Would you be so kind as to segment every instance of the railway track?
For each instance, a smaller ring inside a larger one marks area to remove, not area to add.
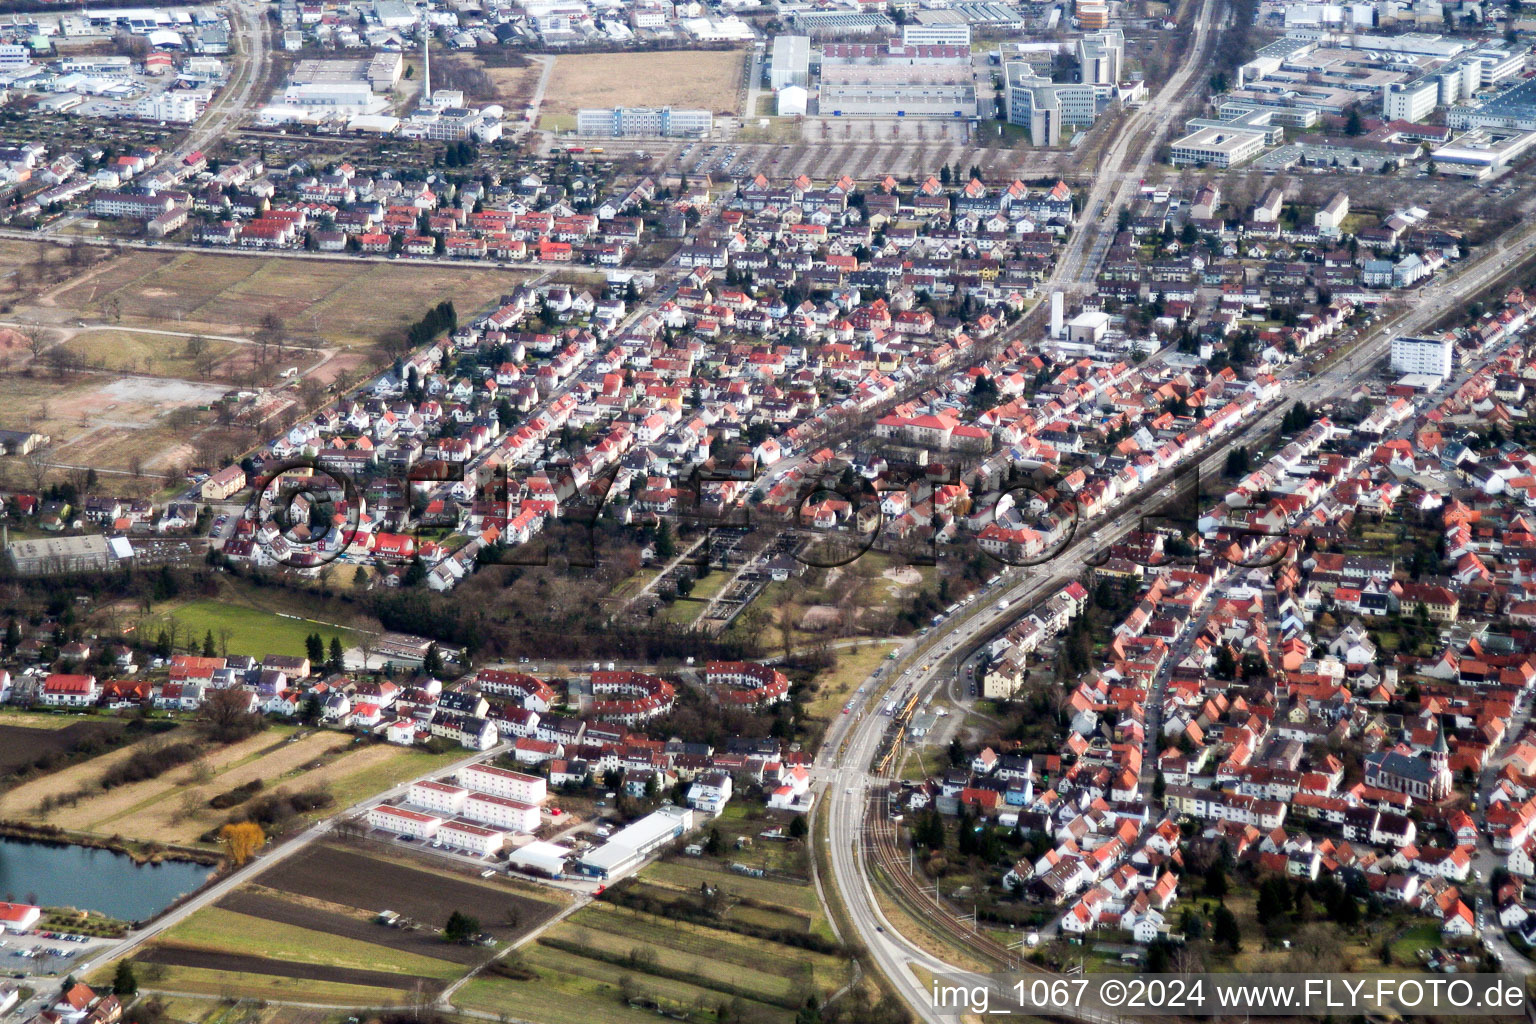
[[[1026,970],[1038,973],[1051,973],[1024,961],[1018,953],[979,931],[956,915],[951,907],[935,893],[931,898],[909,869],[907,853],[901,847],[898,823],[892,820],[888,784],[895,780],[894,773],[899,739],[882,758],[879,770],[873,773],[875,788],[871,788],[860,847],[864,857],[873,860],[895,888],[898,898],[925,923],[935,926],[952,942],[994,970]]]

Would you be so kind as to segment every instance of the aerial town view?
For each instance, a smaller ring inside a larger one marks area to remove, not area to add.
[[[1507,0],[150,0],[0,0],[0,1024],[895,1024],[1237,1022],[1536,1021],[1536,10]]]

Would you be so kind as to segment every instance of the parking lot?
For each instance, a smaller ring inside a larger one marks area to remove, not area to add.
[[[28,975],[51,974],[67,971],[76,960],[98,946],[112,941],[62,933],[42,931],[0,939],[0,972],[16,978]]]
[[[862,180],[885,173],[901,178],[935,175],[941,166],[980,167],[989,179],[1068,174],[1073,164],[1071,152],[1002,146],[996,138],[977,138],[965,121],[808,118],[797,133],[781,134],[778,142],[677,142],[646,147],[658,167],[678,168],[690,175],[711,174],[716,180],[760,174],[780,180],[804,174],[823,182],[854,167]]]

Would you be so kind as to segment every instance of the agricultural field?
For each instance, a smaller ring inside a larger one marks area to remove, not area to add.
[[[233,810],[210,807],[209,800],[259,779],[264,785],[251,801],[278,794],[324,791],[332,797],[330,805],[309,815],[334,814],[397,783],[437,769],[460,756],[357,741],[345,733],[277,725],[238,743],[214,748],[197,761],[164,772],[158,777],[102,790],[97,783],[109,771],[148,746],[191,739],[196,734],[184,727],[29,781],[0,796],[0,817],[29,820],[75,831],[187,846],[202,845],[199,838],[227,820]]]
[[[715,51],[631,52],[604,54],[560,55],[556,60],[541,109],[547,116],[574,115],[580,108],[624,106],[703,108],[718,114],[738,114],[737,104],[746,53],[744,49]]]
[[[122,723],[110,720],[85,720],[71,716],[53,715],[0,715],[0,777],[37,763],[42,759],[64,755],[75,751],[93,740],[103,741],[122,731]]]
[[[371,915],[389,909],[416,921],[429,931],[440,930],[455,909],[479,918],[482,929],[500,940],[512,939],[559,911],[552,892],[497,879],[486,880],[447,873],[446,862],[428,869],[373,853],[369,848],[316,844],[259,876],[260,884],[289,898],[319,899]]]
[[[178,642],[200,642],[210,631],[221,651],[231,655],[249,655],[259,658],[272,654],[303,657],[306,653],[305,637],[318,631],[328,650],[332,636],[339,637],[345,649],[355,646],[361,637],[357,631],[337,626],[329,626],[242,605],[210,599],[196,599],[165,607],[139,624],[138,635],[154,638],[174,620],[178,633]]]
[[[644,903],[644,909],[600,899],[551,929],[523,951],[514,970],[494,969],[468,983],[454,998],[464,1009],[494,1009],[541,1024],[561,1024],[575,1007],[583,1020],[623,1024],[657,1012],[696,1015],[736,1000],[750,1017],[766,1021],[788,1020],[812,992],[824,997],[848,981],[848,959],[827,940],[811,949],[762,937],[770,930],[806,931],[813,915],[804,909],[807,895],[814,906],[814,891],[786,883],[747,878],[706,869],[700,874],[681,862],[664,862],[642,872],[642,879],[620,883],[626,895]],[[719,924],[699,919],[701,879],[720,887]],[[751,897],[738,882],[756,883]],[[787,901],[777,910],[767,904],[779,897]]]
[[[293,964],[334,968],[343,971],[381,971],[400,974],[406,979],[450,980],[464,972],[461,964],[337,934],[255,916],[215,906],[200,911],[156,938],[157,948],[234,955]],[[453,948],[439,938],[435,944],[440,948]],[[381,933],[393,930],[378,924],[374,930]]]
[[[0,794],[0,818],[31,821],[47,821],[46,817],[38,813],[39,806],[67,794],[93,787],[103,775],[152,745],[176,742],[190,737],[190,729],[179,728],[147,737],[97,757],[75,763],[61,770],[37,777]]]
[[[220,999],[282,1000],[333,1005],[343,1007],[403,1004],[411,1000],[414,993],[397,987],[386,978],[384,986],[334,980],[329,977],[334,971],[316,969],[284,975],[174,964],[169,960],[207,958],[207,954],[186,953],[178,956],[175,951],[152,949],[135,959],[136,972],[144,987],[193,994],[202,994]],[[100,984],[110,985],[110,973],[105,973],[96,981]],[[326,975],[322,978],[302,977],[304,973]]]

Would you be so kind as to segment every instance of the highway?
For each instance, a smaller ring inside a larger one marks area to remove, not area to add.
[[[924,695],[952,680],[954,670],[984,640],[1065,583],[1085,573],[1087,560],[1139,523],[1148,496],[1158,494],[1184,467],[1174,466],[1108,514],[1107,521],[1084,524],[1056,558],[1043,567],[1008,570],[1001,585],[924,636],[901,647],[899,661],[884,663],[907,669],[876,677],[880,681],[855,697],[853,709],[832,724],[816,761],[816,775],[824,790],[816,813],[824,816],[831,869],[859,941],[869,947],[871,958],[923,1021],[940,1020],[907,967],[913,963],[935,971],[934,958],[896,934],[879,909],[870,886],[866,849],[871,832],[885,823],[870,821],[872,777],[868,771],[890,720],[876,712],[880,702],[912,688]],[[1194,456],[1203,475],[1220,473],[1227,453],[1234,445],[1252,441],[1277,426],[1285,410],[1298,400],[1310,404],[1344,392],[1371,375],[1394,335],[1423,333],[1446,310],[1465,305],[1512,268],[1531,259],[1536,249],[1536,229],[1522,228],[1483,249],[1465,265],[1418,290],[1408,308],[1380,322],[1332,366],[1309,380],[1299,379],[1300,365],[1287,370],[1280,395],[1264,412]],[[951,915],[949,909],[935,905],[933,915]],[[1004,611],[996,610],[999,599],[1007,603]]]

